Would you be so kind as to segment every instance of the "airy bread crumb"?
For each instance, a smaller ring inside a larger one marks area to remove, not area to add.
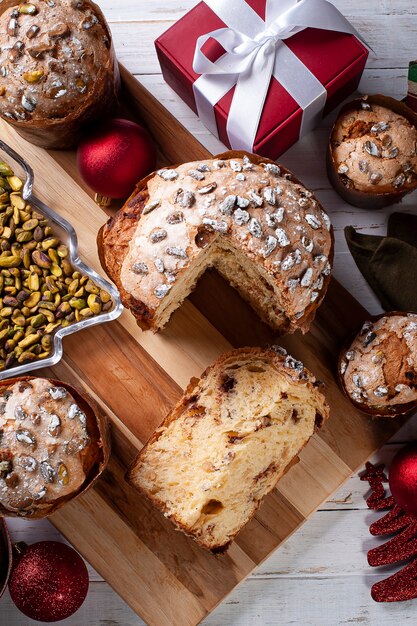
[[[286,354],[284,350],[243,348],[222,356],[198,379],[193,379],[183,397],[157,430],[135,460],[128,474],[128,480],[139,489],[181,529],[196,540],[199,545],[214,552],[223,552],[242,527],[251,519],[264,496],[269,493],[314,432],[328,416],[329,408],[313,376],[304,369],[302,364]]]
[[[201,275],[210,268],[217,270],[254,309],[260,318],[281,334],[298,330],[307,332],[329,284],[333,258],[333,232],[329,218],[313,194],[300,183],[290,171],[266,159],[245,152],[228,152],[218,158],[182,164],[159,170],[140,182],[122,209],[101,228],[98,237],[98,246],[101,263],[107,274],[117,285],[124,305],[131,310],[141,328],[156,331],[163,329],[170,317],[194,288]]]

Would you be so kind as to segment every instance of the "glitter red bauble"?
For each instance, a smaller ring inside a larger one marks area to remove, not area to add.
[[[9,590],[12,599],[21,612],[30,618],[44,622],[50,622],[62,620],[70,616],[77,611],[84,601],[88,591],[89,583],[88,573],[85,563],[75,550],[63,543],[51,541],[43,541],[31,545],[24,548],[21,554],[17,556],[9,582]]]
[[[113,119],[97,128],[80,142],[77,153],[77,161],[80,174],[88,185],[97,193],[110,198],[126,198],[133,191],[135,184],[155,169],[156,159],[156,149],[147,131],[139,125],[131,121],[123,119]]]
[[[394,458],[391,465],[389,475],[389,484],[392,496],[394,497],[396,503],[409,514],[417,517],[417,444],[412,444],[406,446],[400,450]]]

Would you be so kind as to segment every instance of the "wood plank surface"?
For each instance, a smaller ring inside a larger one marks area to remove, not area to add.
[[[397,430],[401,422],[392,420],[371,420],[353,408],[338,388],[334,376],[338,350],[345,337],[366,318],[367,312],[334,280],[310,332],[304,337],[299,333],[279,339],[216,273],[210,272],[204,277],[188,302],[176,312],[166,330],[156,335],[140,331],[127,311],[118,321],[65,338],[65,358],[51,370],[54,376],[83,387],[97,399],[112,420],[113,452],[109,467],[95,488],[52,516],[52,522],[141,617],[150,625],[194,625],[202,619],[243,579],[302,524],[333,491]],[[278,341],[325,382],[331,409],[331,419],[300,454],[300,459],[265,500],[255,517],[239,535],[226,556],[216,557],[204,551],[174,528],[158,511],[124,481],[125,470],[135,454],[177,399],[191,375],[196,375],[230,346],[271,344]],[[35,170],[35,194],[73,223],[79,236],[80,252],[89,264],[99,271],[95,239],[96,233],[106,216],[75,179],[77,175],[72,153],[48,153],[27,143],[4,123],[0,126],[3,139],[24,155]],[[128,73],[122,72],[131,107],[136,106],[159,144],[162,162],[181,161],[204,158],[208,151]]]
[[[415,601],[380,606],[370,599],[369,586],[383,574],[367,566],[365,553],[369,545],[368,527],[372,514],[367,510],[364,498],[366,489],[355,473],[320,509],[316,515],[265,561],[246,582],[240,585],[203,623],[209,626],[259,626],[286,624],[332,626],[357,623],[374,626],[411,623],[415,617]],[[153,0],[149,2],[99,0],[116,36],[116,50],[119,58],[135,73],[141,73],[140,81],[166,107],[212,152],[222,151],[223,147],[203,126],[193,113],[164,83],[153,50],[154,27],[138,29],[138,22],[160,22],[160,32],[192,6],[196,0]],[[370,312],[379,313],[381,309],[375,297],[357,269],[345,245],[342,228],[348,224],[357,225],[364,233],[385,234],[388,215],[394,210],[415,212],[415,195],[410,195],[399,205],[375,212],[362,211],[346,204],[331,189],[325,173],[323,151],[333,117],[331,113],[320,127],[304,138],[283,155],[282,161],[314,191],[329,211],[336,226],[336,242],[335,275]],[[375,37],[377,56],[370,59],[360,85],[360,93],[382,92],[402,98],[406,88],[405,74],[408,61],[415,56],[415,44],[417,33],[417,4],[404,0],[332,0],[366,36],[374,30],[375,16],[380,15],[378,33]],[[138,626],[143,623],[136,615],[107,585],[99,574],[90,568],[92,584],[88,598],[80,611],[64,622],[70,626]],[[61,535],[46,521],[9,520],[13,538],[31,542],[43,539],[58,539]],[[417,419],[409,421],[374,458],[388,462],[401,444],[417,438]],[[6,596],[0,604],[0,623],[9,626],[35,626],[39,623],[23,617]],[[409,18],[409,28],[405,28],[392,15],[402,15]],[[180,367],[188,364],[188,358],[184,357]],[[145,65],[144,52],[152,65]],[[77,199],[77,205],[83,206],[83,200]]]

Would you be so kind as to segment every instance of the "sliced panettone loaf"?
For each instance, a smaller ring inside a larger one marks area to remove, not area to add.
[[[139,489],[183,531],[194,538],[201,546],[214,552],[223,552],[243,526],[251,519],[264,496],[272,490],[291,462],[329,415],[329,407],[314,378],[304,367],[281,348],[269,349],[243,348],[224,355],[205,371],[200,379],[193,379],[181,400],[155,432],[135,460],[128,473],[128,480]]]
[[[217,158],[174,166],[160,170],[138,183],[135,191],[120,211],[103,226],[98,237],[100,259],[104,269],[118,287],[124,305],[130,309],[143,329],[160,330],[191,291],[200,277],[208,268],[213,267],[226,279],[270,326],[282,332],[307,331],[326,292],[330,278],[333,256],[333,235],[329,218],[315,197],[285,168],[259,156],[241,152],[229,152]]]

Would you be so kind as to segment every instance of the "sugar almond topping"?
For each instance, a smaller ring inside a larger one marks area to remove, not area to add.
[[[386,106],[376,103],[370,104],[364,101],[360,109],[352,105],[352,110],[347,110],[336,123],[332,133],[331,142],[335,167],[342,183],[348,188],[364,192],[377,193],[380,189],[385,193],[391,191],[409,191],[417,186],[417,156],[415,150],[415,145],[417,138],[417,129],[406,117]]]
[[[269,257],[275,249],[277,245],[277,239],[271,235],[267,235],[264,247],[260,249],[260,254],[265,258]]]
[[[23,515],[30,515],[33,511],[32,506],[35,501],[47,504],[78,490],[85,480],[83,465],[79,455],[90,442],[87,426],[87,417],[64,386],[54,386],[46,379],[35,378],[29,381],[13,383],[0,394],[4,407],[0,416],[1,437],[0,442],[0,501],[5,508]]]
[[[88,98],[93,87],[93,80],[101,64],[108,56],[109,43],[106,30],[95,13],[94,6],[88,2],[72,2],[72,0],[62,0],[58,3],[53,0],[46,0],[38,3],[21,3],[15,8],[9,8],[0,16],[2,37],[0,52],[0,75],[8,78],[7,82],[0,86],[0,115],[9,120],[18,121],[28,121],[34,118],[51,119],[63,117],[65,113],[75,105],[80,106],[84,98]]]
[[[149,272],[148,265],[145,263],[141,262],[137,262],[132,265],[132,271],[137,274],[148,274]]]
[[[332,267],[328,258],[331,249],[330,220],[309,191],[294,181],[274,163],[255,164],[245,155],[243,159],[237,158],[184,164],[177,167],[159,170],[148,182],[149,197],[144,208],[122,268],[122,276],[127,288],[138,300],[143,301],[152,294],[156,301],[161,300],[169,293],[178,275],[202,249],[226,234],[231,243],[251,252],[276,280],[281,280],[288,289],[288,296],[293,303],[293,319],[301,319],[307,306],[318,298],[325,284],[324,277],[329,275]],[[236,175],[244,173],[244,178]]]
[[[243,209],[237,208],[233,215],[234,221],[238,226],[241,226],[245,224],[250,221],[250,216],[249,212]]]
[[[356,402],[364,405],[372,413],[380,415],[387,411],[401,411],[401,406],[417,402],[417,393],[414,382],[417,368],[417,315],[412,313],[404,314],[395,313],[382,316],[375,321],[371,320],[366,321],[354,339],[349,349],[341,354],[339,369],[347,394]]]

